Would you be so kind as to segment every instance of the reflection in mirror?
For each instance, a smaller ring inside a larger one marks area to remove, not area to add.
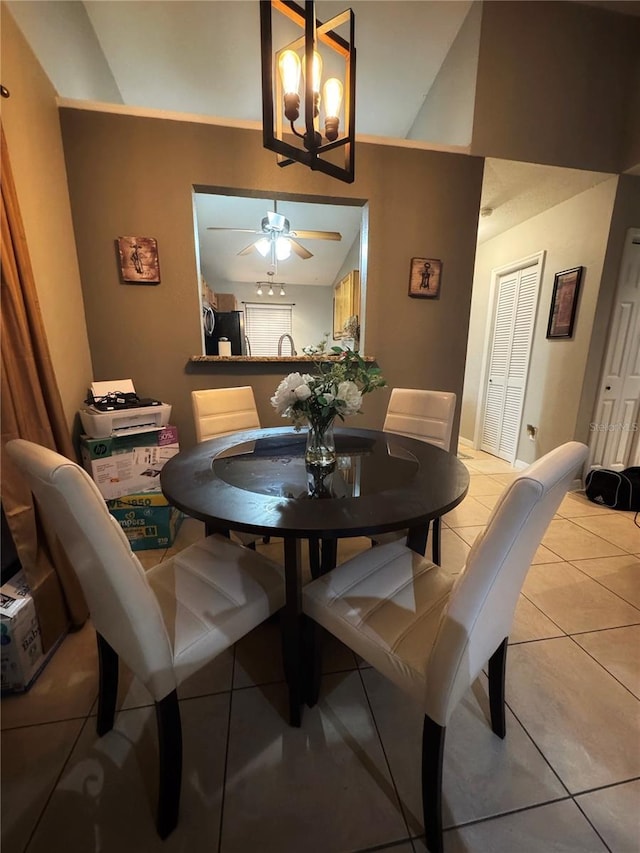
[[[360,329],[363,325],[361,292],[366,265],[362,256],[362,224],[366,209],[364,203],[337,204],[273,198],[263,193],[261,197],[224,194],[231,192],[198,187],[193,195],[202,318],[203,353],[207,355],[278,356],[300,355],[342,344],[363,351]]]

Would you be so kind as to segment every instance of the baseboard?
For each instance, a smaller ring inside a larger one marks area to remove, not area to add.
[[[512,467],[517,470],[522,470],[528,467],[531,463],[516,459],[513,463]]]
[[[472,440],[459,436],[458,440],[458,444],[467,447],[474,449],[474,444],[473,440]]]

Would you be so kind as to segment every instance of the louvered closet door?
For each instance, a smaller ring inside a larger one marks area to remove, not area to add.
[[[515,460],[519,436],[537,302],[539,275],[539,264],[501,275],[497,282],[497,300],[488,373],[483,426],[481,437],[481,449],[508,461]]]

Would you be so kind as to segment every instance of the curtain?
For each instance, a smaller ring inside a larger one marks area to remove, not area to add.
[[[70,625],[78,627],[87,619],[87,609],[78,580],[56,538],[40,517],[23,478],[4,451],[6,443],[15,438],[23,438],[47,447],[76,460],[48,349],[3,129],[0,125],[1,165],[2,180],[1,239],[0,249],[2,314],[1,325],[1,391],[2,503],[10,530],[35,601],[45,650],[51,647]]]

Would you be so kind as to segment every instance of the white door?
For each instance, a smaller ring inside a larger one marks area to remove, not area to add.
[[[515,460],[520,433],[522,413],[537,306],[542,256],[538,256],[535,260],[497,275],[495,281],[495,307],[490,350],[488,358],[484,413],[480,438],[480,448],[510,462]]]
[[[594,417],[591,427],[591,466],[620,470],[633,464],[640,465],[639,411],[640,405],[640,229],[629,229],[622,258],[608,343],[604,360],[602,380]]]

